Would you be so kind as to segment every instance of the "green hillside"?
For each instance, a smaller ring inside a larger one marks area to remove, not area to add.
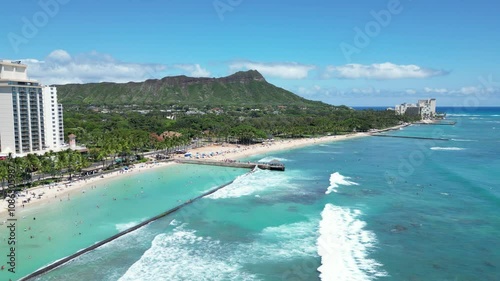
[[[178,76],[147,80],[143,82],[115,83],[104,82],[100,83],[78,84],[58,85],[58,97],[60,102],[66,105],[129,105],[134,104],[139,105],[171,105],[175,104],[188,105],[210,105],[217,106],[234,105],[238,106],[261,105],[287,105],[315,107],[324,107],[329,105],[319,102],[309,101],[288,91],[268,83],[258,71],[251,70],[244,72],[238,72],[230,76],[219,78],[195,78],[184,76]]]

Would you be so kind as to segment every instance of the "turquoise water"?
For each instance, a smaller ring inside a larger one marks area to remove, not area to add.
[[[451,139],[444,141],[369,137],[319,145],[254,157],[250,160],[281,159],[286,165],[286,172],[257,171],[244,176],[231,169],[213,171],[208,175],[223,179],[239,176],[233,184],[175,213],[79,258],[36,280],[500,280],[500,186],[500,109],[481,108],[473,111],[448,110],[448,118],[458,121],[455,126],[414,125],[390,134],[429,136]],[[144,217],[131,211],[126,214],[114,214],[107,226],[116,230],[117,225],[140,221]],[[207,189],[202,180],[192,179],[189,189],[195,194]],[[161,190],[150,190],[151,196],[160,196]],[[137,188],[132,180],[129,188]],[[179,180],[191,175],[179,175]],[[152,186],[157,181],[150,176]]]
[[[7,268],[0,272],[1,276],[0,280],[16,279],[26,275],[49,263],[70,255],[77,251],[109,237],[138,223],[167,210],[201,194],[205,191],[225,183],[246,172],[246,170],[204,166],[180,165],[174,165],[163,169],[144,170],[115,179],[96,183],[94,188],[89,187],[82,191],[76,192],[56,198],[52,198],[49,205],[43,205],[28,209],[17,208],[17,222],[16,275],[5,271],[9,268],[2,257],[1,263]],[[0,232],[0,238],[2,242],[2,255],[7,244],[6,239],[8,234],[6,227],[2,225]]]

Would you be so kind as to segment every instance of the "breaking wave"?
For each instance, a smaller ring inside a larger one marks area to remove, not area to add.
[[[375,234],[370,231],[364,229],[366,223],[356,218],[362,213],[357,210],[352,211],[349,209],[327,204],[321,214],[322,218],[319,228],[320,235],[317,241],[317,251],[321,258],[321,266],[317,269],[320,273],[320,280],[353,281],[362,281],[373,280],[379,277],[387,276],[386,272],[380,269],[382,265],[375,260],[367,257],[377,241]]]
[[[258,161],[258,162],[267,163],[273,160],[276,160],[281,162],[285,162],[290,161],[289,159],[277,157],[267,156],[269,157],[265,157],[259,160]]]
[[[358,183],[351,181],[349,181],[350,177],[346,177],[337,172],[334,172],[330,177],[330,185],[325,193],[325,194],[329,194],[332,192],[337,192],[338,190],[339,185],[359,185]]]
[[[133,264],[119,280],[121,281],[136,280],[218,280],[256,280],[255,277],[242,271],[240,266],[237,261],[230,257],[221,245],[219,241],[211,239],[210,237],[200,237],[192,230],[186,230],[182,227],[178,227],[172,235],[160,234],[154,238],[151,248],[147,250],[139,260]]]
[[[288,185],[289,187],[293,185],[287,181],[289,179],[285,173],[279,173],[268,170],[263,170],[257,169],[252,173],[243,175],[236,178],[233,183],[225,187],[206,197],[207,198],[212,199],[235,198],[245,196],[253,195],[270,190],[284,188]]]
[[[458,151],[465,150],[465,148],[455,147],[432,147],[429,149],[433,150],[444,151]]]
[[[474,142],[478,140],[463,139],[451,139],[452,141],[465,142]]]

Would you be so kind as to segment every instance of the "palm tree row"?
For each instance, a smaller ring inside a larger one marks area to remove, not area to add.
[[[115,164],[119,158],[121,164],[127,164],[139,156],[140,153],[151,150],[160,151],[166,154],[171,154],[176,150],[186,146],[190,143],[190,139],[180,136],[159,136],[155,134],[149,134],[146,132],[138,130],[115,130],[99,133],[94,133],[91,138],[92,142],[85,144],[89,149],[91,159],[96,162],[101,162],[104,168]],[[113,161],[111,163],[107,162],[109,160]]]
[[[56,152],[52,151],[47,152],[43,155],[29,154],[25,157],[18,157],[14,158],[10,157],[3,161],[0,161],[0,178],[2,189],[5,195],[7,185],[19,187],[32,187],[36,177],[38,181],[44,178],[50,178],[58,180],[62,178],[66,174],[71,178],[83,168],[88,167],[88,160],[80,152],[68,149],[63,151]]]

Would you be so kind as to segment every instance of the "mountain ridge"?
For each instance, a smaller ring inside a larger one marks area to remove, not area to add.
[[[316,107],[330,106],[324,103],[308,100],[293,93],[267,82],[263,75],[255,70],[237,72],[228,76],[216,78],[196,77],[191,77],[183,75],[164,77],[160,79],[150,79],[140,82],[133,82],[119,83],[109,82],[57,85],[59,101],[63,104],[78,105],[128,105],[132,104],[143,105],[171,105],[175,104],[186,105],[230,105],[234,106],[255,105],[282,105]]]

